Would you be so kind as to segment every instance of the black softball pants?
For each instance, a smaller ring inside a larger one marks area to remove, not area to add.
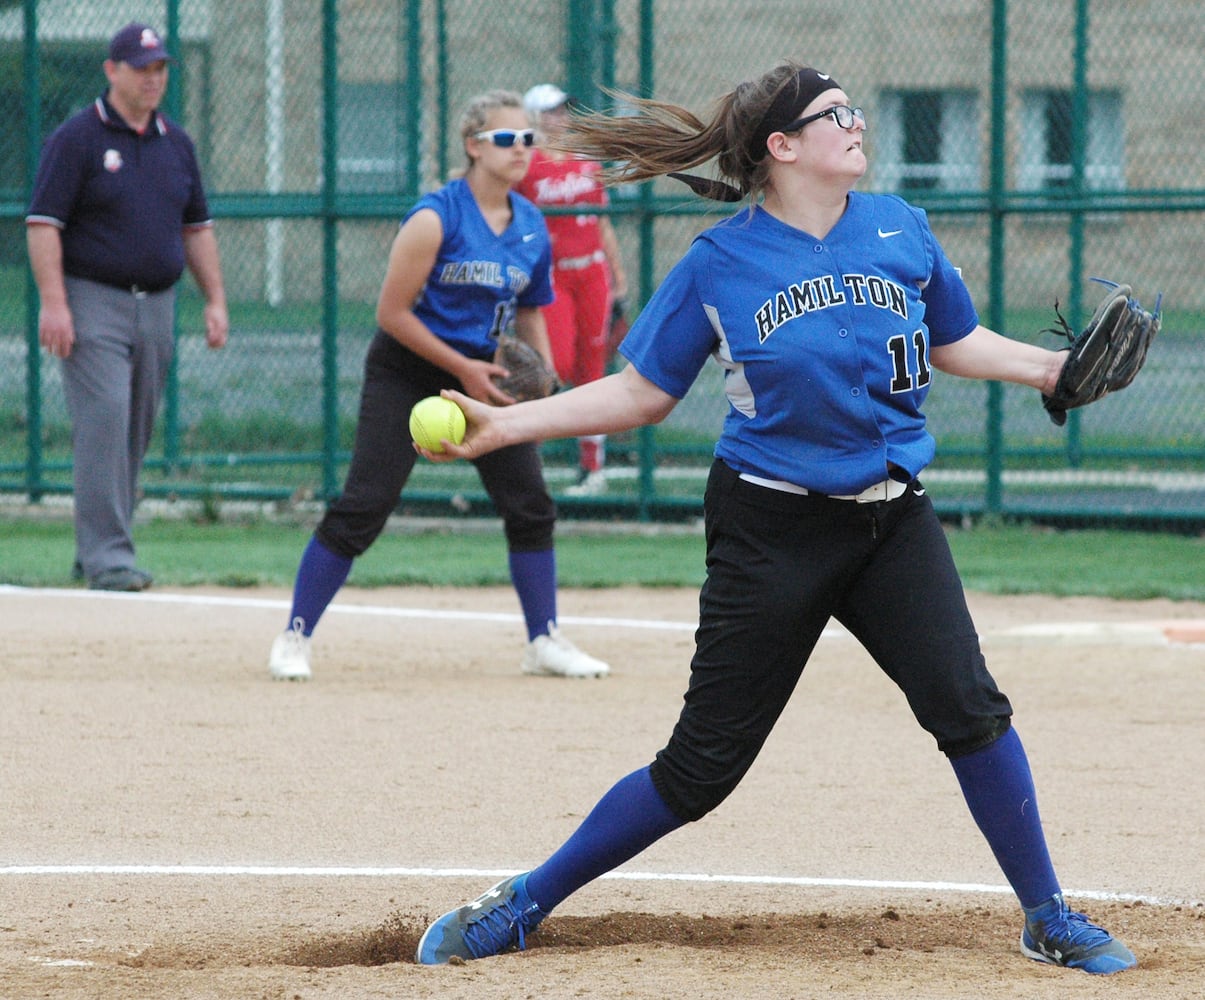
[[[383,331],[378,331],[367,352],[354,449],[344,489],[339,498],[331,505],[314,533],[326,548],[344,557],[357,558],[375,541],[391,516],[418,457],[409,434],[409,413],[415,403],[446,388],[462,388],[454,377],[401,345]],[[497,450],[473,462],[482,483],[502,519],[508,548],[513,553],[551,550],[557,509],[545,483],[537,444],[523,444]]]
[[[707,575],[700,597],[700,619],[686,700],[671,738],[649,769],[655,786],[672,810],[685,821],[699,819],[729,795],[752,764],[789,699],[828,620],[834,617],[860,642],[904,694],[918,722],[950,757],[970,753],[996,740],[1010,726],[1011,706],[988,672],[944,532],[919,480],[896,500],[865,504],[813,495],[795,495],[748,483],[718,459],[709,476],[705,504]]]

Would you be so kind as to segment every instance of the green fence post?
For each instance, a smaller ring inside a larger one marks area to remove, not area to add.
[[[1083,205],[1086,158],[1088,99],[1087,83],[1089,0],[1076,0],[1074,39],[1071,138],[1071,174],[1069,192],[1072,202],[1069,218],[1069,306],[1075,329],[1081,329],[1085,215]],[[1082,424],[1080,410],[1069,412],[1066,428],[1067,463],[1072,468],[1079,468],[1083,462]]]
[[[1006,251],[1005,228],[1005,159],[1007,89],[1008,0],[993,0],[991,83],[991,133],[989,255],[989,323],[993,329],[1003,329],[1005,312],[1005,263]],[[988,515],[997,516],[1002,512],[1003,388],[999,382],[989,382],[985,432],[985,508]]]
[[[594,0],[569,0],[566,9],[565,38],[565,78],[563,84],[568,92],[588,107],[596,108],[596,82],[593,78],[593,70],[595,65]]]
[[[604,88],[613,89],[615,85],[616,45],[619,37],[619,29],[615,13],[615,0],[601,0],[598,31],[603,53],[600,68],[600,83]]]
[[[165,388],[163,410],[163,476],[175,477],[178,471],[180,447],[179,412],[179,312],[177,308],[173,316],[173,350]],[[177,121],[181,121],[181,77],[183,70],[177,62],[175,70],[169,73],[165,104],[168,115]],[[178,0],[169,0],[166,13],[166,39],[168,52],[180,56],[179,21]]]
[[[39,501],[42,495],[42,445],[41,357],[38,329],[39,300],[31,269],[27,267],[26,292],[26,328],[27,350],[26,378],[27,418],[26,489],[31,501]],[[37,35],[37,0],[25,0],[23,12],[24,30],[24,112],[26,127],[26,203],[32,190],[39,160],[41,141],[41,66]]]
[[[449,51],[446,8],[445,0],[440,0],[437,6],[437,30],[438,34],[437,49],[438,96],[437,104],[438,110],[437,133],[439,139],[435,145],[438,150],[439,178],[447,178],[449,174],[448,145],[446,138],[451,131],[449,101]],[[413,128],[417,131],[422,118],[413,122]],[[414,194],[416,199],[420,192],[416,187]],[[415,68],[421,73],[421,66]]]
[[[406,192],[409,200],[417,200],[421,190],[421,136],[419,124],[422,120],[422,71],[421,0],[409,0],[407,7],[406,26],[406,89],[407,125],[404,139],[406,155]],[[437,17],[442,26],[444,16],[444,5],[441,1],[437,9]],[[447,146],[441,142],[436,145],[442,150]],[[441,171],[440,176],[446,176],[446,171]]]
[[[328,500],[334,497],[338,489],[337,464],[339,442],[338,429],[338,271],[336,198],[337,176],[337,93],[338,77],[337,0],[324,0],[322,50],[323,65],[322,208],[323,269],[322,340],[323,390],[323,495]]]
[[[652,182],[643,182],[639,190],[640,212],[640,245],[639,276],[641,301],[646,301],[653,289],[655,278],[655,221]],[[638,516],[640,521],[649,521],[656,497],[656,488],[654,474],[656,464],[655,429],[645,425],[638,432],[639,480],[639,497]],[[639,57],[640,75],[640,96],[647,98],[654,95],[654,18],[655,0],[641,0]]]

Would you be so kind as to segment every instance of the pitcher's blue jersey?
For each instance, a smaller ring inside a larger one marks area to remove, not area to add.
[[[499,334],[511,325],[516,307],[543,306],[554,300],[550,274],[551,244],[541,211],[523,196],[510,192],[513,220],[500,236],[487,224],[465,179],[457,179],[420,199],[404,217],[403,222],[421,209],[433,209],[440,217],[444,233],[434,266],[413,311],[432,332],[465,355],[477,359],[492,359]]]
[[[844,215],[823,241],[783,223],[761,208],[741,211],[699,235],[644,308],[620,349],[643,376],[676,398],[683,398],[710,355],[724,368],[729,410],[714,454],[738,471],[832,495],[855,494],[886,477],[889,462],[916,476],[932,459],[936,448],[921,411],[931,380],[929,346],[949,344],[969,335],[979,320],[965,284],[934,238],[924,212],[894,196],[851,193]]]

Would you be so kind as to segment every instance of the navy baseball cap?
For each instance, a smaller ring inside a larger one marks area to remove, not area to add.
[[[109,58],[115,62],[123,62],[140,69],[158,61],[172,61],[172,57],[168,54],[158,33],[149,26],[141,23],[133,22],[120,29],[112,38],[109,49]]]

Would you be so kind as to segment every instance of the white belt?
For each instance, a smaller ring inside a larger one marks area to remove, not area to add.
[[[822,496],[830,499],[850,501],[861,503],[888,501],[896,499],[906,491],[908,483],[889,478],[868,487],[856,495],[838,495],[822,494],[788,482],[768,479],[742,472],[740,478],[754,484],[792,494]]]
[[[606,253],[600,249],[590,254],[578,257],[558,259],[554,264],[558,268],[572,270],[584,269],[594,264],[606,261]]]
[[[867,488],[857,495],[828,495],[830,499],[848,500],[860,503],[864,503],[895,500],[906,491],[908,484],[894,479],[888,478]]]

